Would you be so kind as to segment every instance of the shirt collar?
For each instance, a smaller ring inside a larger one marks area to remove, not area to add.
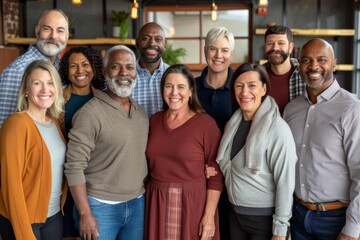
[[[208,73],[208,66],[206,66],[203,70],[201,75],[200,78],[203,81],[199,81],[199,82],[201,86],[198,87],[202,88],[208,88],[212,89],[211,85],[210,87],[206,80],[206,77]],[[227,80],[223,88],[220,89],[226,88],[230,90],[231,85],[231,81],[233,73],[233,71],[231,67],[228,67],[228,75]]]
[[[49,58],[42,53],[35,45],[30,45],[29,47],[29,51],[30,51],[34,54],[40,59],[49,60]],[[54,65],[56,69],[59,69],[60,58],[59,54],[58,54],[55,59]]]
[[[317,101],[318,103],[323,101],[327,101],[331,99],[338,91],[340,89],[340,85],[338,83],[336,79],[334,79],[333,83],[325,90],[318,96],[317,97]],[[308,96],[308,92],[306,90],[305,92],[305,97],[310,101]]]
[[[161,72],[165,71],[168,66],[168,65],[163,62],[162,58],[160,58],[160,62],[159,67],[153,72],[159,71],[163,71]],[[137,71],[141,73],[146,73],[150,71],[146,68],[142,68],[140,64],[140,57],[137,61],[136,66],[137,64],[136,68],[137,66]]]

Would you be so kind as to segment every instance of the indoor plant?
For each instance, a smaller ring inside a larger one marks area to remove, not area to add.
[[[122,39],[123,39],[128,37],[129,23],[129,13],[128,13],[124,11],[116,11],[112,10],[111,15],[111,19],[113,23],[113,37],[118,37]]]
[[[186,49],[182,48],[182,47],[175,49],[174,49],[172,44],[168,43],[166,46],[166,50],[164,52],[162,56],[163,61],[166,63],[170,65],[176,64],[180,64],[181,62],[180,57],[182,57],[186,56]]]

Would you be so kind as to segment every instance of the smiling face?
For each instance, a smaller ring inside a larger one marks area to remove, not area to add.
[[[329,44],[324,41],[319,39],[314,40],[310,41],[304,45],[301,51],[300,62],[300,71],[302,78],[306,81],[307,87],[320,93],[326,89],[332,84],[333,80],[333,73],[335,70],[336,64],[336,60],[334,57],[334,53],[332,48]]]
[[[73,85],[73,89],[75,93],[82,95],[88,94],[91,91],[90,86],[91,82],[94,77],[94,71],[91,65],[89,60],[81,53],[72,53],[69,58],[69,66],[68,75],[69,79]]]
[[[216,73],[224,72],[225,71],[227,72],[233,57],[233,53],[230,46],[228,39],[224,37],[214,42],[207,48],[205,53],[206,61],[210,70]]]
[[[66,45],[69,35],[68,27],[68,23],[64,16],[60,12],[56,11],[51,11],[45,15],[39,20],[38,24],[35,28],[35,34],[37,39],[36,46],[45,56],[49,57],[53,57],[60,53],[61,51],[65,49]]]
[[[234,85],[235,98],[239,105],[242,111],[245,120],[252,120],[254,116],[259,108],[262,102],[262,98],[266,93],[266,84],[261,82],[259,73],[255,71],[249,71],[242,74],[235,80]]]
[[[289,41],[286,34],[271,34],[266,37],[265,46],[265,50],[266,56],[270,64],[275,65],[279,65],[285,62],[289,57],[294,47],[293,43]]]
[[[192,89],[191,89],[187,78],[183,75],[179,73],[169,73],[166,77],[163,90],[163,94],[164,100],[168,106],[170,111],[181,111],[188,110],[189,108],[189,102],[190,98],[192,95]]]
[[[166,47],[165,34],[162,28],[158,24],[154,23],[148,23],[141,29],[137,38],[136,43],[138,49],[140,53],[141,60],[147,63],[154,63],[159,61]]]
[[[117,50],[112,52],[110,56],[109,61],[106,68],[106,73],[105,77],[109,90],[119,97],[124,98],[130,96],[132,91],[135,86],[136,80],[136,66],[133,58],[130,53],[124,50]]]
[[[29,111],[38,111],[42,112],[46,110],[51,107],[55,100],[55,92],[56,92],[53,81],[49,72],[45,70],[38,68],[40,69],[36,69],[29,75],[27,83],[27,93],[28,107]]]

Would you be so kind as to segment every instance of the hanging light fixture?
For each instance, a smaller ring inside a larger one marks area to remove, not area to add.
[[[217,19],[217,5],[215,4],[215,0],[212,2],[211,9],[211,20],[215,22]]]
[[[260,7],[268,7],[268,0],[259,0],[258,5]]]
[[[72,5],[76,6],[80,6],[82,4],[82,0],[72,0]]]
[[[132,6],[131,10],[131,14],[130,14],[132,19],[137,19],[138,17],[138,9],[139,5],[136,0],[134,0]]]
[[[267,15],[268,11],[268,0],[259,0],[258,3],[257,14],[262,15]]]

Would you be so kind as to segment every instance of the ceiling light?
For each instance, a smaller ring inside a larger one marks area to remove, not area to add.
[[[216,6],[215,2],[214,0],[211,6],[211,19],[212,21],[216,21],[217,19],[217,4]]]
[[[82,4],[82,0],[72,0],[72,5],[76,6],[80,6]]]
[[[137,0],[134,0],[132,6],[131,10],[131,14],[130,14],[132,19],[137,19],[138,17],[138,8],[139,6],[137,2],[135,1]]]

